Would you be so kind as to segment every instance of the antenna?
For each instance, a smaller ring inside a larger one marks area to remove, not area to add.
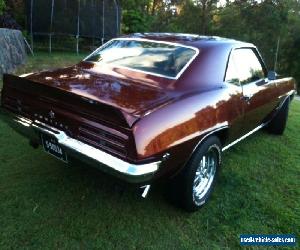
[[[276,72],[277,65],[278,59],[279,50],[280,42],[280,35],[278,38],[276,51],[275,58],[274,68],[274,72]]]

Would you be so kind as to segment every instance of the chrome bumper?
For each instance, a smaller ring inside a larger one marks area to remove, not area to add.
[[[138,165],[126,162],[105,152],[95,148],[80,141],[72,138],[65,134],[64,132],[38,121],[33,121],[23,117],[11,114],[11,113],[1,110],[3,115],[4,121],[10,125],[15,130],[22,135],[26,137],[31,141],[41,143],[40,133],[42,133],[55,137],[68,156],[76,158],[105,172],[132,183],[144,183],[150,181],[158,170],[161,164],[161,161]]]

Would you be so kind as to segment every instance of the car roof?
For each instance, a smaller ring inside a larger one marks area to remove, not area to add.
[[[176,83],[172,83],[170,86],[174,89],[178,90],[185,89],[192,89],[196,88],[209,89],[220,88],[224,87],[224,76],[226,71],[228,59],[232,49],[244,47],[255,48],[253,44],[231,39],[214,36],[203,36],[190,34],[172,33],[133,33],[135,34],[126,35],[119,38],[119,39],[146,40],[172,43],[192,47],[198,50],[199,52],[197,56],[178,79],[176,79]]]
[[[231,39],[215,36],[205,36],[193,34],[175,33],[135,33],[131,34],[120,37],[123,38],[133,38],[160,41],[176,43],[184,45],[191,46],[198,48],[209,47],[221,46],[232,47],[255,47],[253,44]]]

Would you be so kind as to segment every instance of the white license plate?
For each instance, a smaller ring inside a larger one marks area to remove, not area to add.
[[[55,157],[67,163],[67,156],[63,148],[61,147],[56,138],[43,134],[41,134],[41,138],[43,146],[45,151]]]

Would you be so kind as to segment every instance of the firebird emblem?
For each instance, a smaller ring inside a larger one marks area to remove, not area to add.
[[[55,118],[55,113],[51,110],[49,113],[50,118],[53,119]]]

